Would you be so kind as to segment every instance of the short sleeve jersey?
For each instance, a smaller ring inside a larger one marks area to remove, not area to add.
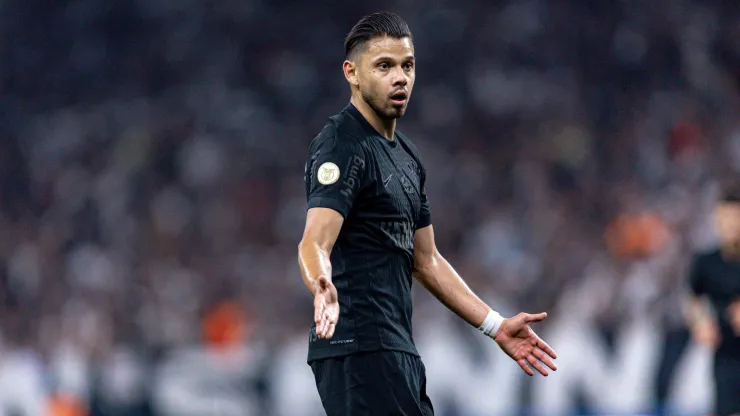
[[[717,350],[717,355],[732,357],[740,359],[740,336],[736,335],[732,329],[728,315],[730,305],[735,301],[740,299],[740,262],[733,262],[725,260],[720,249],[698,254],[693,257],[689,278],[691,290],[697,296],[707,296],[712,304],[720,330],[721,340],[720,345]]]
[[[411,293],[415,230],[431,225],[431,216],[425,189],[425,171],[415,147],[406,136],[397,131],[391,141],[379,134],[351,103],[341,113],[331,117],[319,135],[311,142],[305,168],[305,181],[308,209],[320,207],[335,210],[345,219],[330,256],[333,282],[338,291],[340,314],[334,336],[328,340],[316,338],[315,323],[310,330],[308,361],[345,355],[360,351],[395,350],[418,355],[412,337],[411,318],[412,314]]]

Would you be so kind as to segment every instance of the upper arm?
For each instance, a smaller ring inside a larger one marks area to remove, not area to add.
[[[426,170],[419,159],[420,173],[420,192],[421,206],[418,218],[416,224],[416,230],[414,238],[414,270],[418,271],[426,269],[434,265],[439,255],[436,245],[433,227],[431,223],[431,213],[426,191]]]
[[[417,230],[430,226],[432,224],[430,207],[426,191],[426,170],[420,162],[420,198],[421,206],[419,216],[416,225]]]
[[[305,168],[305,185],[308,211],[302,241],[315,243],[323,249],[330,251],[337,239],[343,223],[367,181],[366,156],[361,144],[352,138],[339,139],[334,129],[328,128],[312,142]]]
[[[362,145],[353,138],[349,137],[343,138],[337,137],[336,132],[330,132],[325,135],[320,136],[312,142],[310,153],[305,166],[305,183],[308,209],[321,207],[331,209],[345,217],[349,214],[361,191],[369,183],[369,172],[366,154]]]
[[[433,227],[430,225],[419,229],[415,232],[414,243],[414,270],[417,271],[423,270],[428,268],[434,264],[439,254],[435,243]]]

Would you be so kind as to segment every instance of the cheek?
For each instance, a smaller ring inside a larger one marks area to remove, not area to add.
[[[377,95],[381,85],[382,81],[377,73],[369,72],[364,78],[362,83],[363,91],[373,96]]]
[[[411,72],[406,74],[406,89],[410,92],[412,89],[415,83],[415,72],[413,71]]]

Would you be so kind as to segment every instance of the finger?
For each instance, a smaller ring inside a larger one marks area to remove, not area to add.
[[[541,312],[543,313],[535,314],[525,314],[524,319],[525,323],[529,323],[538,322],[542,321],[547,318],[547,313],[545,312]]]
[[[517,360],[517,362],[522,369],[526,374],[530,376],[534,376],[534,373],[532,369],[528,366],[526,361],[524,359],[521,359]]]
[[[322,338],[323,338],[325,332],[326,324],[326,308],[324,304],[320,305],[320,310],[318,319],[316,323],[317,329],[317,333],[321,339]]]
[[[553,349],[544,341],[538,337],[536,346],[546,353],[547,354],[554,359],[556,359],[557,355]]]
[[[327,334],[326,337],[327,339],[331,339],[333,336],[335,331],[336,325],[336,323],[330,323],[328,326]]]
[[[327,324],[325,311],[321,316],[319,321],[319,325],[317,331],[319,335],[319,337],[323,339],[325,335],[325,331]]]
[[[552,361],[542,350],[536,349],[535,349],[534,353],[533,353],[538,360],[543,363],[553,371],[557,371],[557,367]]]
[[[331,315],[329,308],[325,308],[324,314],[322,318],[322,335],[325,339],[327,335],[328,334],[329,328],[333,321]]]
[[[529,364],[541,374],[544,376],[548,376],[549,374],[548,372],[542,365],[535,357],[535,356],[531,354],[527,356],[527,360]]]
[[[314,304],[314,321],[318,324],[320,321],[324,311],[325,304],[322,297],[318,295],[315,299]]]
[[[318,323],[317,321],[316,328],[317,335],[319,338],[323,338],[324,336],[326,324],[324,319],[320,319]]]

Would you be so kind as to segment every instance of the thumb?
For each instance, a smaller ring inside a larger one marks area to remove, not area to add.
[[[544,320],[548,317],[546,312],[541,312],[543,313],[533,314],[525,314],[524,318],[524,322],[527,323],[539,322]]]
[[[320,275],[317,280],[317,283],[320,288],[324,288],[328,286],[330,282],[328,278],[324,275]]]
[[[313,284],[314,290],[314,296],[320,294],[327,285],[327,281],[325,277],[326,276],[321,275],[315,279]]]

